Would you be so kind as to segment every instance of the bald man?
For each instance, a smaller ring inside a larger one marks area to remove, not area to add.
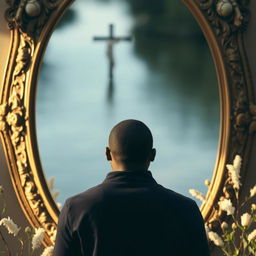
[[[201,256],[210,256],[205,232],[203,219],[195,202],[188,198],[162,186],[157,183],[148,169],[151,161],[155,159],[156,151],[153,147],[153,139],[149,128],[142,122],[135,120],[125,120],[116,125],[112,130],[109,137],[109,145],[106,149],[106,156],[112,168],[102,183],[82,193],[67,199],[60,214],[54,253],[55,256],[186,256],[190,255]]]

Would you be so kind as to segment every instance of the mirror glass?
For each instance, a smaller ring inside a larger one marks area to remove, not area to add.
[[[39,151],[43,168],[56,202],[63,204],[68,197],[101,183],[111,168],[105,157],[105,146],[107,146],[109,132],[115,124],[125,119],[138,119],[146,123],[152,131],[157,155],[150,168],[155,179],[164,186],[190,197],[188,190],[192,187],[205,193],[208,189],[204,184],[205,179],[211,179],[214,168],[218,146],[220,115],[219,95],[216,74],[211,54],[202,32],[192,15],[180,0],[76,0],[57,26],[49,42],[41,68],[36,103],[36,120]]]

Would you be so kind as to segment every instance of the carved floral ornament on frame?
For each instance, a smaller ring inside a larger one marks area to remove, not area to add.
[[[12,44],[1,97],[0,108],[0,130],[14,188],[18,197],[22,203],[22,209],[33,227],[43,227],[47,234],[46,244],[50,245],[55,234],[59,211],[51,196],[44,177],[40,161],[35,134],[35,118],[34,113],[35,89],[39,66],[49,38],[54,26],[59,18],[71,3],[71,0],[6,0],[9,7],[6,11],[6,19],[12,35]],[[235,155],[240,155],[243,160],[241,175],[241,183],[245,180],[245,170],[251,145],[251,139],[256,130],[256,107],[253,94],[250,74],[243,45],[243,34],[249,22],[249,0],[183,0],[197,19],[203,30],[207,39],[215,60],[220,86],[220,95],[222,108],[221,119],[220,146],[213,178],[207,196],[206,201],[201,208],[205,220],[213,230],[217,230],[219,226],[219,220],[227,220],[228,216],[218,207],[218,202],[221,197],[232,200],[236,195],[226,168],[226,164],[231,163]]]

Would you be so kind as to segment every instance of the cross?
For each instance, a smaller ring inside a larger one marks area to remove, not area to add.
[[[109,26],[109,36],[105,37],[100,36],[96,36],[92,39],[95,41],[106,41],[107,43],[107,57],[109,61],[109,93],[113,92],[114,76],[113,77],[114,66],[115,64],[113,52],[113,48],[115,44],[121,41],[131,41],[132,39],[132,37],[128,36],[120,37],[116,37],[114,34],[114,26],[115,25],[111,24]]]

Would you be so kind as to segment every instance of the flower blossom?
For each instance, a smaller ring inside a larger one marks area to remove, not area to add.
[[[194,197],[204,202],[206,200],[204,195],[200,192],[194,189],[189,189],[189,193]]]
[[[227,215],[233,215],[235,210],[235,206],[234,208],[230,199],[225,199],[218,202],[218,203],[220,207],[220,209],[227,212]]]
[[[228,225],[227,222],[223,221],[221,224],[221,227],[223,230],[228,229]]]
[[[206,234],[209,234],[207,233],[211,231],[210,230],[207,224],[205,224],[205,230]]]
[[[207,224],[205,224],[205,227],[204,225],[206,234],[208,241],[209,239],[208,234],[210,231],[210,230]]]
[[[46,247],[41,255],[42,256],[53,256],[53,253],[54,247],[52,246],[48,247]]]
[[[211,231],[209,232],[208,233],[209,240],[211,240],[216,246],[220,246],[220,247],[224,246],[224,243],[222,239],[216,232]]]
[[[24,231],[26,232],[24,233],[31,234],[32,233],[32,229],[28,226],[27,226]]]
[[[0,225],[4,225],[7,229],[9,234],[13,234],[15,236],[17,235],[20,229],[13,221],[9,216],[8,218],[4,218],[0,220]]]
[[[55,187],[55,181],[54,177],[50,177],[47,181],[47,185],[48,185],[50,191],[52,191]]]
[[[256,229],[252,231],[248,236],[248,241],[251,242],[251,241],[256,239]]]
[[[60,191],[56,190],[58,191],[56,191],[53,193],[52,194],[53,199],[56,201],[56,200],[60,194]]]
[[[241,224],[243,227],[247,226],[247,227],[251,224],[252,218],[250,214],[246,213],[244,213],[241,217]]]
[[[58,202],[56,202],[57,207],[61,210],[62,206],[62,203]]]
[[[204,183],[206,186],[210,186],[211,182],[210,180],[206,179],[204,182]]]
[[[4,192],[4,190],[2,186],[0,184],[0,194],[1,196]]]
[[[41,244],[44,238],[44,236],[45,230],[42,228],[37,228],[39,229],[35,229],[35,233],[32,239],[32,249],[34,250],[40,247]]]
[[[239,190],[241,184],[240,181],[240,176],[241,162],[242,160],[240,156],[238,155],[236,155],[234,161],[233,160],[233,165],[229,164],[226,165],[227,168],[233,184],[233,188]]]
[[[57,229],[56,231],[55,229],[51,237],[50,238],[53,243],[55,243],[57,233]]]
[[[236,155],[233,162],[233,165],[235,169],[240,170],[241,168],[241,164],[242,160],[241,156],[237,155]]]
[[[250,197],[252,197],[256,195],[256,185],[251,189],[250,190]]]

